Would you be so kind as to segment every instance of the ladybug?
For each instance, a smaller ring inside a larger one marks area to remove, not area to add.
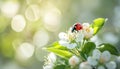
[[[81,23],[77,23],[75,24],[74,24],[71,30],[72,32],[81,30],[83,27]]]

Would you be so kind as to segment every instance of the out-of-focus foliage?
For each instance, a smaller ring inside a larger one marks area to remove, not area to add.
[[[109,19],[108,23],[104,24],[108,26],[103,27],[103,30],[99,33],[100,34],[93,39],[90,40],[97,42],[95,43],[109,42],[115,45],[116,45],[116,47],[120,49],[119,44],[120,46],[120,24],[120,12],[119,14],[120,8],[120,1],[118,0],[0,0],[0,69],[42,69],[43,63],[43,59],[47,52],[42,49],[42,48],[48,44],[52,43],[53,41],[58,40],[58,32],[62,31],[66,31],[72,25],[77,22],[91,22],[92,24],[92,20],[99,17],[107,18]]]

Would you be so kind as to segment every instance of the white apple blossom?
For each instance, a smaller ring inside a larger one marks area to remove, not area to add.
[[[92,69],[92,66],[87,63],[89,62],[83,62],[79,65],[79,69]]]
[[[101,56],[102,60],[103,58],[105,62],[109,61],[111,57],[111,55],[109,51],[104,51]]]
[[[72,56],[69,60],[69,64],[72,66],[74,66],[80,62],[79,58],[76,56]]]
[[[110,63],[106,63],[106,65],[107,69],[116,69],[116,63],[113,61],[108,62]]]
[[[68,49],[72,49],[76,47],[78,45],[75,43],[71,43],[72,39],[73,41],[75,37],[74,35],[76,34],[69,32],[67,33],[69,34],[62,32],[59,34],[60,42],[59,40],[59,44],[68,48]]]
[[[54,65],[54,63],[55,63],[57,58],[55,54],[54,53],[50,53],[47,58],[46,65],[42,67],[44,68],[42,69],[53,69]]]
[[[100,59],[101,53],[98,49],[93,50],[93,54],[92,52],[94,58],[96,59]]]
[[[88,57],[88,59],[87,60],[90,65],[95,66],[98,64],[98,61],[92,57]]]
[[[89,23],[85,23],[81,24],[83,25],[83,31],[85,38],[91,38],[92,37],[94,32],[93,28],[91,28]]]
[[[94,32],[92,28],[88,28],[84,30],[85,39],[86,38],[91,38],[92,37]]]
[[[102,54],[98,49],[94,49],[96,50],[93,50],[93,55],[92,56],[96,61],[97,59],[100,63],[104,63],[109,61],[111,57],[111,53],[110,55],[109,51],[104,51]]]

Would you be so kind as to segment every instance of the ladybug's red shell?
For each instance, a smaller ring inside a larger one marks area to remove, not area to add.
[[[82,29],[83,28],[81,24],[80,23],[76,23],[75,26],[75,30],[77,31]]]
[[[76,31],[74,30],[78,31],[82,29],[84,27],[79,23],[77,23],[73,25],[72,32]]]

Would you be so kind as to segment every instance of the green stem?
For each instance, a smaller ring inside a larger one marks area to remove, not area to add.
[[[84,45],[86,40],[84,38],[83,41],[81,44],[80,50],[81,49],[85,46]]]
[[[87,40],[84,38],[82,44],[81,42],[81,46],[79,50],[80,56],[81,56],[83,61],[87,60],[86,59],[85,55],[86,54],[82,53],[82,49],[83,49],[85,44]]]
[[[69,51],[71,52],[76,55],[77,55],[75,51],[73,49]]]
[[[80,50],[77,48],[75,48],[76,51],[78,55],[81,59],[83,62],[85,59],[81,54]]]

